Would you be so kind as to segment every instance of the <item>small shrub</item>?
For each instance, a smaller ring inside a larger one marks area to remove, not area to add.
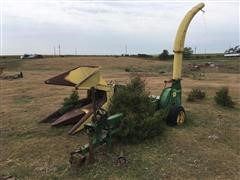
[[[205,78],[205,74],[200,71],[200,73],[198,69],[198,72],[192,72],[192,79],[197,80],[203,80]]]
[[[121,142],[130,142],[134,143],[139,142],[147,138],[152,137],[156,135],[161,132],[161,124],[163,117],[164,111],[156,112],[154,110],[154,106],[149,97],[149,93],[145,91],[145,83],[137,76],[132,79],[130,83],[123,87],[117,89],[113,96],[112,101],[109,112],[112,114],[118,113],[120,112],[124,114],[124,116],[122,120],[116,136]]]
[[[63,104],[62,102],[62,106],[59,111],[62,114],[66,113],[66,112],[71,110],[79,106],[80,106],[79,96],[77,91],[73,91],[71,95],[69,97],[65,98]]]
[[[126,69],[125,67],[125,72],[143,72],[143,70],[138,68],[131,67],[127,67]]]
[[[157,111],[153,114],[154,115],[149,117],[145,119],[144,118],[143,128],[142,132],[143,132],[142,138],[144,139],[153,137],[159,135],[163,130],[163,124],[165,121],[167,117],[167,111],[164,109]]]
[[[206,94],[205,92],[200,90],[201,89],[192,89],[192,90],[189,94],[187,100],[187,101],[191,101],[192,102],[197,100],[201,100],[205,98]]]
[[[217,90],[216,95],[214,98],[215,102],[220,105],[223,106],[233,108],[234,106],[234,102],[232,100],[231,96],[228,95],[229,90],[228,89],[227,87],[225,87],[221,88],[218,92]]]
[[[125,67],[125,72],[130,72],[131,70],[131,69],[127,67],[126,69]]]

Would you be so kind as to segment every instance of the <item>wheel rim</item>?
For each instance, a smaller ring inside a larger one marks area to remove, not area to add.
[[[184,111],[180,111],[177,117],[177,125],[180,125],[184,123],[185,119],[185,115]]]

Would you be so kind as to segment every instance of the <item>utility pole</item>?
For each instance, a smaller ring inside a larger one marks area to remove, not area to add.
[[[75,56],[77,56],[77,48],[75,48]]]
[[[59,51],[59,57],[61,53],[61,48],[59,43],[58,49]]]
[[[56,56],[56,50],[55,45],[53,51],[54,49],[54,56]]]
[[[128,52],[126,51],[128,51],[127,48],[127,43],[125,46],[125,54],[126,56]]]
[[[195,47],[194,49],[194,53],[196,56],[197,47]]]

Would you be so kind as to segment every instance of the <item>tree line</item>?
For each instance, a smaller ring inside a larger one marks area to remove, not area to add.
[[[175,56],[173,54],[169,54],[168,50],[164,49],[160,55],[159,54],[158,58],[164,60],[171,59]],[[193,53],[193,51],[191,47],[186,47],[184,48],[183,57],[187,59],[191,57]]]
[[[166,49],[165,49],[161,52],[163,53],[161,53],[157,56],[158,59],[163,60],[173,59],[174,55],[169,53],[170,52]],[[156,58],[156,56],[151,55],[147,54],[132,54],[134,55],[127,54],[123,54],[120,56],[131,57],[147,58]],[[193,49],[190,47],[185,47],[184,49],[183,56],[186,60],[187,59],[191,58],[193,53]]]

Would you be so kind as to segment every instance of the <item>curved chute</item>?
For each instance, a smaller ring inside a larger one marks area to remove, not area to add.
[[[190,23],[193,18],[205,5],[204,3],[199,3],[199,4],[195,6],[186,14],[181,23],[179,26],[176,36],[174,46],[174,50],[173,48],[174,53],[173,72],[173,78],[174,80],[181,79],[182,67],[182,57],[183,55],[185,38],[188,27]]]

